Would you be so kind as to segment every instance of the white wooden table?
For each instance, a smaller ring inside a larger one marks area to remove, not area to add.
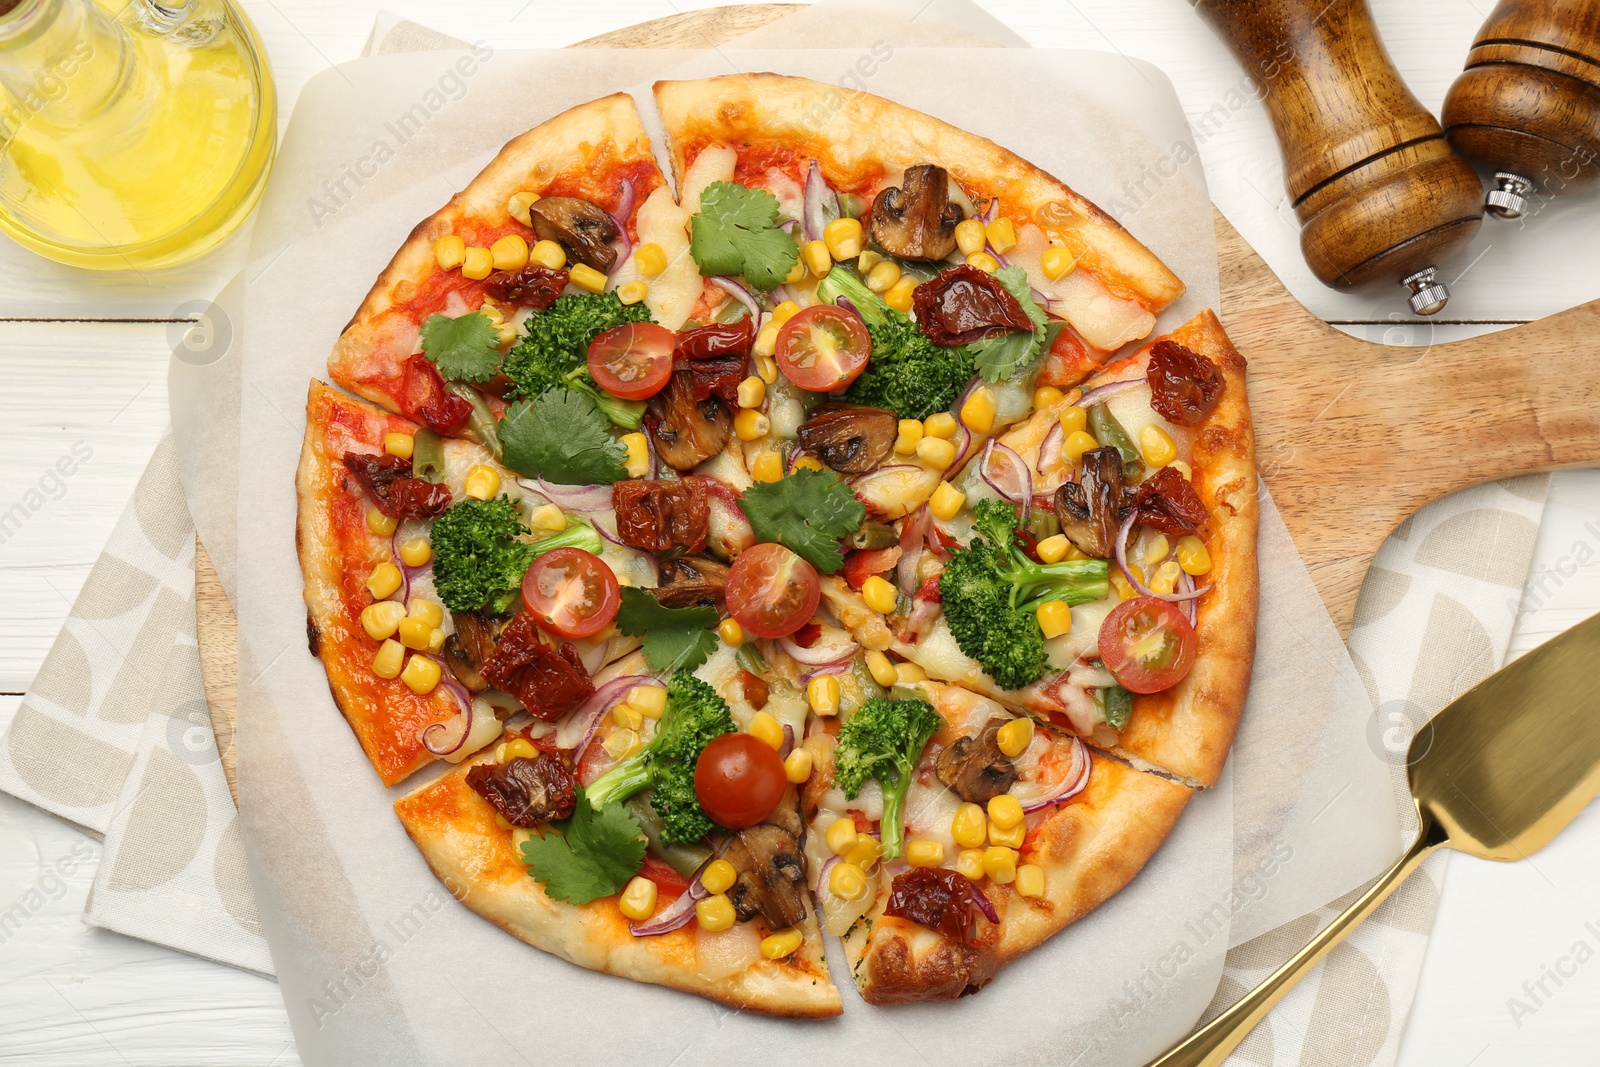
[[[0,571],[0,722],[14,712],[166,424],[166,363],[191,301],[208,299],[237,268],[244,251],[239,241],[201,265],[155,279],[96,276],[67,270],[0,244]],[[260,1067],[298,1063],[277,986],[270,981],[83,925],[80,918],[100,845],[37,810],[0,795],[0,1064]],[[1573,843],[1595,837],[1593,809],[1581,819],[1588,832],[1568,834],[1530,863],[1502,866],[1454,858],[1400,1059],[1405,1066],[1593,1063],[1600,1023],[1600,928],[1600,858]],[[1113,48],[1160,62],[1183,90],[1186,71],[1219,59],[1183,0],[1069,0],[1066,4],[991,0],[985,5],[1035,45]],[[1600,471],[1558,475],[1511,651],[1524,652],[1600,608],[1600,477]],[[447,14],[422,0],[390,0],[388,10],[497,47],[554,47],[679,10],[670,0],[615,0],[604,5],[458,0]],[[379,6],[377,0],[244,0],[272,56],[285,119],[302,84],[316,72],[359,55]],[[1426,104],[1436,109],[1489,0],[1372,0],[1390,49]],[[1537,282],[1546,287],[1593,285],[1589,263],[1547,263]],[[1506,1002],[1545,980],[1538,1012],[1514,1026]],[[81,440],[93,454],[67,479],[50,471]],[[1407,332],[1381,320],[1348,327],[1371,337],[1405,341]],[[1430,330],[1436,340],[1494,327],[1455,319]],[[1524,319],[1548,311],[1549,293],[1528,301]],[[1545,979],[1546,967],[1561,971],[1561,985]]]

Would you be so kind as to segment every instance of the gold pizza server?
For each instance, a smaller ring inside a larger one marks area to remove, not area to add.
[[[1600,791],[1600,691],[1593,683],[1594,665],[1600,661],[1600,617],[1599,613],[1504,668],[1456,699],[1418,731],[1408,750],[1408,777],[1420,822],[1418,837],[1402,857],[1361,897],[1251,993],[1151,1063],[1148,1067],[1217,1067],[1286,993],[1380,904],[1436,848],[1447,847],[1486,859],[1512,861],[1525,858],[1549,843]]]

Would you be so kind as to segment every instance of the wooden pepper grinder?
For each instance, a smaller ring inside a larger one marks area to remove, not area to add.
[[[1593,185],[1600,176],[1600,3],[1592,0],[1501,0],[1479,31],[1464,68],[1446,97],[1441,117],[1449,141],[1466,156],[1495,170],[1499,187],[1487,194],[1487,211],[1501,218],[1518,219],[1527,209],[1529,196],[1537,186],[1549,195]]]
[[[1398,281],[1410,288],[1409,304],[1416,314],[1430,315],[1445,307],[1449,290],[1437,277],[1436,264],[1466,247],[1481,224],[1482,186],[1472,166],[1453,152],[1440,127],[1404,84],[1379,38],[1365,0],[1196,0],[1195,7],[1258,82],[1283,155],[1288,193],[1302,226],[1301,244],[1304,257],[1319,280],[1344,290],[1380,280]]]

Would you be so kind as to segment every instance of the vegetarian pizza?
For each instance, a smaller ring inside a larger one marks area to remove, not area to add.
[[[672,180],[662,174],[631,98],[620,94],[571,109],[514,140],[450,203],[413,229],[333,348],[327,384],[311,382],[297,489],[308,630],[340,710],[384,785],[403,787],[394,809],[425,860],[471,909],[525,941],[582,966],[773,1014],[820,1018],[843,1010],[823,957],[831,934],[865,1000],[877,1004],[952,998],[983,988],[1005,964],[1118,893],[1159,847],[1193,794],[1220,775],[1245,697],[1254,646],[1256,481],[1243,363],[1211,313],[1157,336],[1157,315],[1182,293],[1182,282],[1124,229],[1064,184],[990,141],[885,99],[771,74],[656,84]]]

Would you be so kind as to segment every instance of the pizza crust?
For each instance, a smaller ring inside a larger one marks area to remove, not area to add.
[[[829,977],[814,907],[809,908],[801,952],[782,962],[758,957],[747,970],[715,980],[700,976],[696,962],[696,928],[693,921],[683,929],[652,937],[634,937],[612,897],[577,905],[550,899],[514,855],[510,832],[495,824],[493,809],[464,782],[468,768],[493,757],[483,754],[395,802],[395,811],[434,874],[467,907],[527,943],[588,969],[697,994],[735,1008],[794,1018],[826,1018],[842,1013],[841,996]]]

